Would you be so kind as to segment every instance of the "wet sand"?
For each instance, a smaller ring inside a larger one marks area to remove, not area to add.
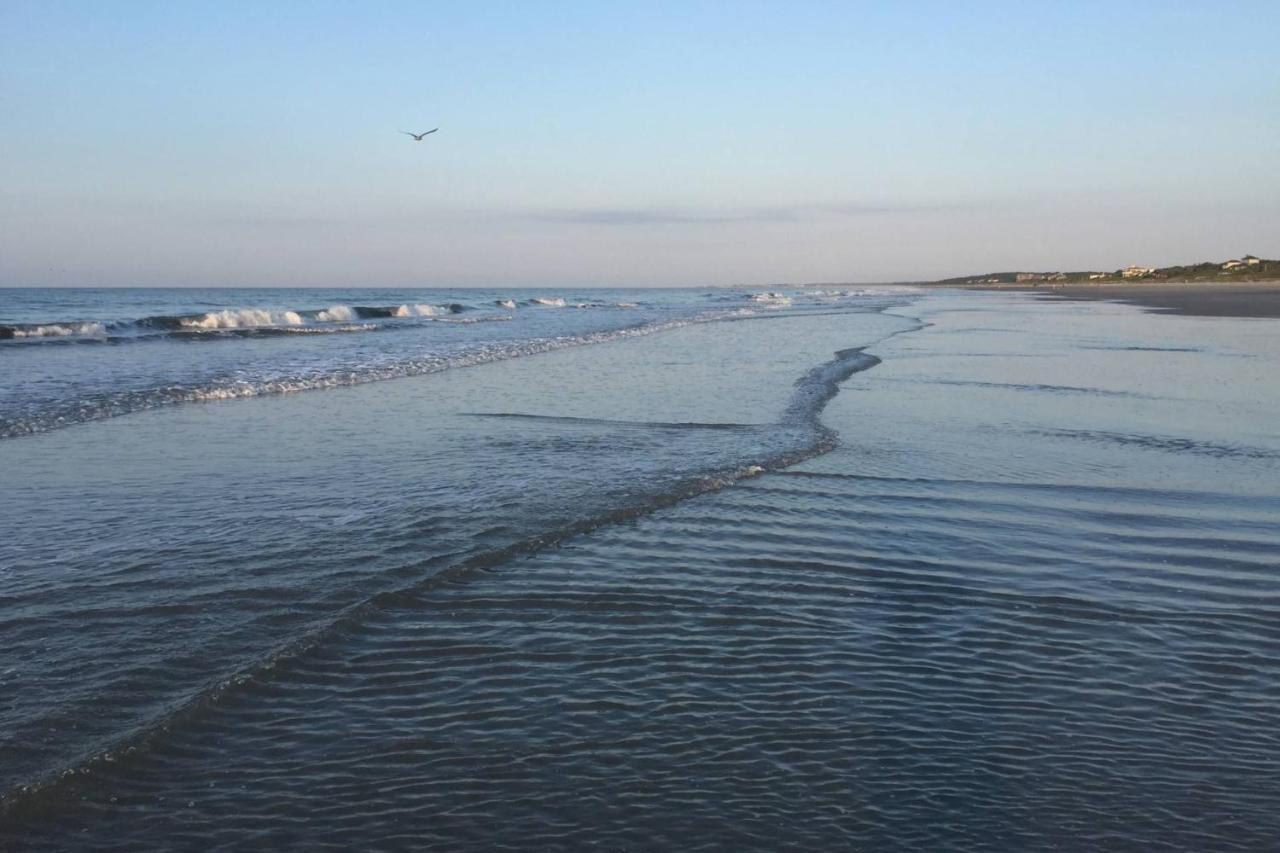
[[[1011,287],[990,289],[1013,289],[1046,294],[1062,298],[1115,301],[1143,306],[1174,314],[1221,317],[1280,318],[1280,282],[1267,282],[1220,284],[1206,282],[1188,283],[1162,283],[1153,284],[1125,284],[1073,285],[1057,287]]]

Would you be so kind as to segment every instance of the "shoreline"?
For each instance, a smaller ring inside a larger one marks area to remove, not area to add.
[[[959,289],[1026,292],[1073,300],[1112,301],[1135,305],[1164,313],[1211,317],[1280,318],[1280,281],[1238,282],[1223,284],[1208,282],[1161,282],[1148,284],[1129,283],[1081,284],[1037,287],[1017,284],[999,285],[995,284],[955,286]]]

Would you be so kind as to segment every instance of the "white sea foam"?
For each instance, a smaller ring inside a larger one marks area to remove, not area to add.
[[[749,297],[751,301],[768,305],[772,307],[784,307],[792,304],[792,298],[784,294],[776,292],[755,293]]]
[[[548,298],[536,297],[530,300],[534,304],[546,307],[565,307],[566,303],[564,299],[560,297]]]
[[[50,324],[14,329],[13,338],[65,337],[74,336],[101,336],[106,334],[106,327],[101,323],[68,323],[64,324]]]
[[[293,335],[324,335],[378,330],[379,326],[373,323],[356,323],[321,327],[312,326],[292,327],[281,328],[279,331]]]
[[[463,317],[459,317],[455,316],[434,318],[434,322],[454,324],[464,324],[462,325],[491,322],[508,322],[514,319],[512,315],[481,315],[483,316]]]
[[[517,306],[516,302],[510,298],[496,302],[500,307],[511,310],[516,310]]]
[[[298,313],[290,310],[282,311],[272,311],[264,309],[240,309],[210,312],[195,318],[183,318],[180,322],[183,328],[214,330],[275,326],[294,326],[303,324],[304,320]]]
[[[441,313],[448,313],[437,307],[427,304],[406,304],[398,307],[393,314],[394,317],[401,318],[419,316],[425,317],[434,316]]]
[[[316,316],[317,321],[324,322],[350,322],[356,319],[356,313],[351,307],[343,305],[336,305],[324,310],[319,311]]]
[[[918,287],[907,285],[895,285],[893,286],[858,288],[845,291],[844,296],[893,296],[910,293],[918,293],[923,290]]]

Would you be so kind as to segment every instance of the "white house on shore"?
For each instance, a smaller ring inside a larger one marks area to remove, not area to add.
[[[1120,271],[1123,278],[1137,278],[1147,276],[1155,273],[1155,269],[1136,266],[1131,266]]]

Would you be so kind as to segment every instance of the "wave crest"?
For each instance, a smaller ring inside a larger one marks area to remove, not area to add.
[[[398,318],[415,317],[413,316],[427,317],[435,316],[446,312],[439,307],[427,304],[405,304],[396,308],[392,316]]]
[[[206,330],[248,328],[267,326],[295,326],[304,324],[302,316],[293,310],[275,311],[263,309],[246,308],[242,309],[211,312],[195,317],[180,318],[180,326],[185,328]]]
[[[777,292],[767,292],[754,294],[749,297],[750,301],[768,305],[772,307],[785,307],[791,305],[793,301],[791,297],[785,294]]]
[[[0,339],[6,338],[15,339],[82,336],[87,337],[100,337],[107,334],[106,326],[102,323],[96,322],[75,323],[64,323],[0,326]]]
[[[356,319],[358,315],[355,310],[349,306],[343,305],[334,305],[327,309],[324,309],[316,313],[316,320],[322,322],[350,322]]]

